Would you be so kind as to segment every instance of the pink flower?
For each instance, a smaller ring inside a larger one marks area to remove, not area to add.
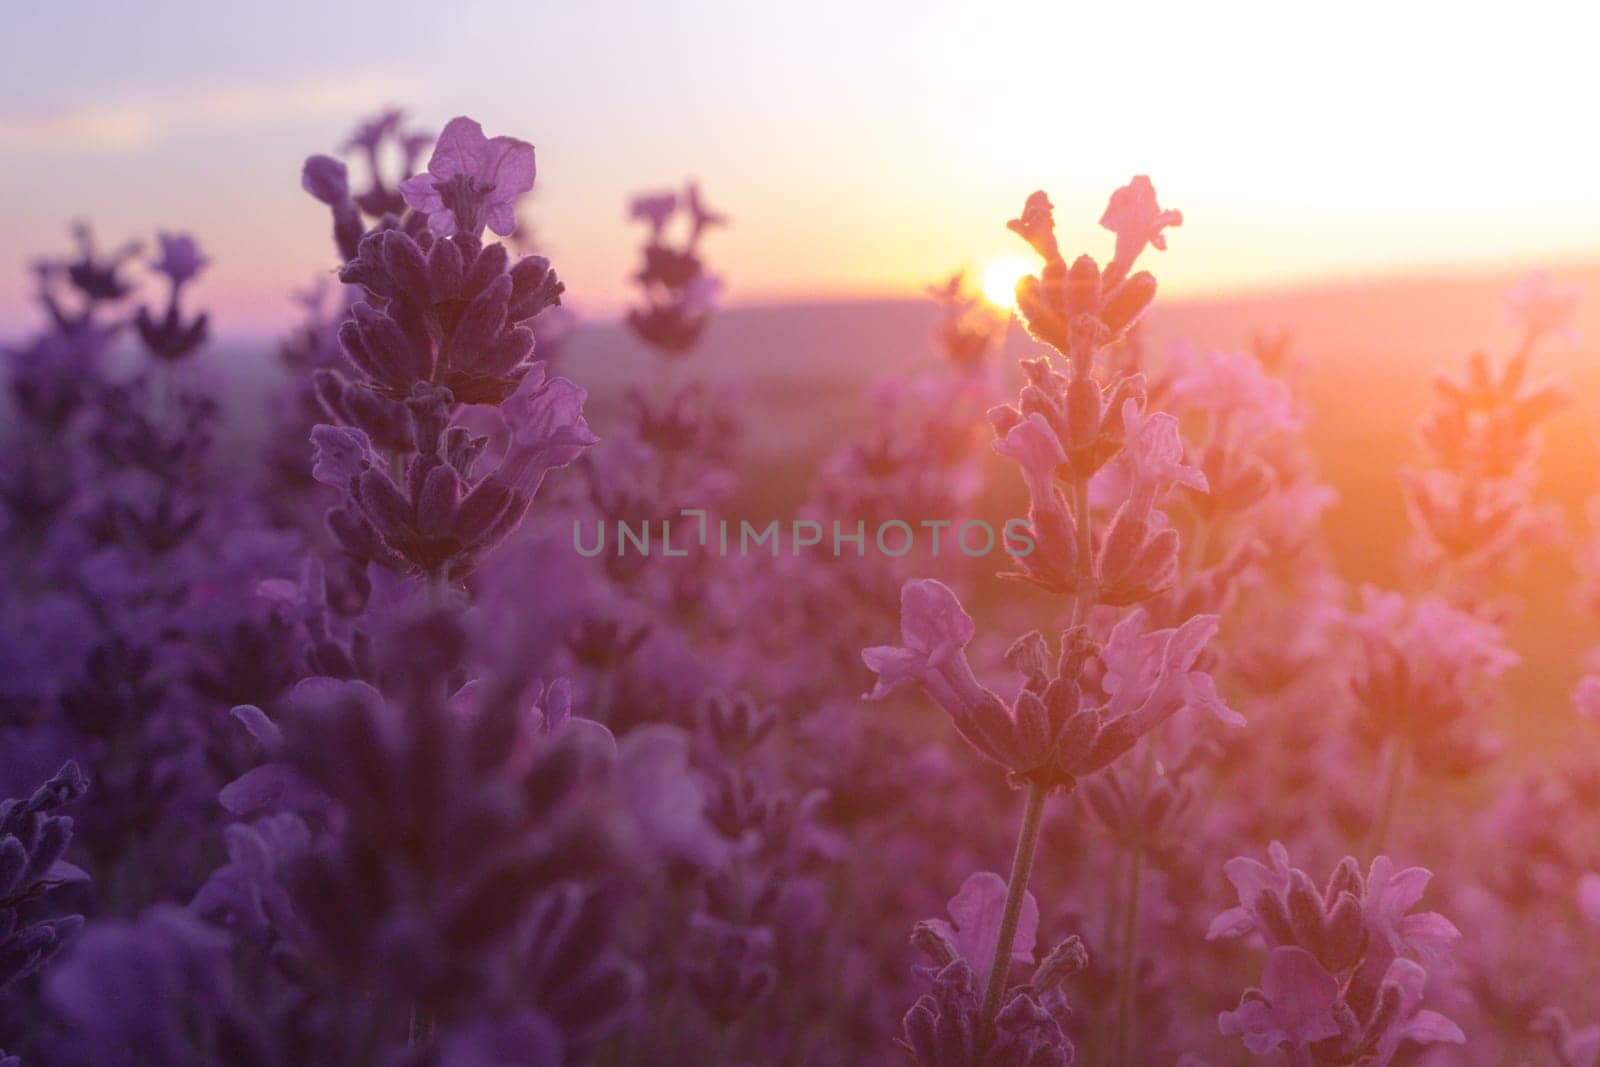
[[[728,221],[726,216],[711,209],[704,200],[697,182],[691,181],[688,185],[685,197],[687,207],[691,216],[693,231],[697,237],[704,229],[714,226],[726,226]]]
[[[1593,1024],[1580,1028],[1574,1028],[1562,1009],[1550,1007],[1545,1009],[1533,1025],[1532,1030],[1546,1037],[1551,1043],[1559,1061],[1560,1067],[1593,1067],[1600,1059],[1600,1024]]]
[[[1255,905],[1264,892],[1282,898],[1289,890],[1292,870],[1287,851],[1281,842],[1273,841],[1269,847],[1269,856],[1274,866],[1270,868],[1251,857],[1239,856],[1225,862],[1223,871],[1238,893],[1239,905],[1223,912],[1214,919],[1206,935],[1207,940],[1229,939],[1243,936],[1261,925]]]
[[[515,229],[514,202],[534,186],[536,170],[534,146],[526,142],[506,136],[486,138],[478,122],[459,116],[448,123],[436,143],[426,172],[405,180],[399,187],[407,204],[427,217],[430,230],[439,235],[461,234],[477,238],[485,225],[500,236],[509,236]]]
[[[906,582],[901,591],[902,646],[876,646],[862,650],[862,661],[879,676],[876,685],[866,699],[880,700],[902,684],[919,683],[947,710],[963,708],[970,697],[982,691],[972,674],[963,651],[975,634],[975,623],[962,607],[954,592],[937,580],[925,579]]]
[[[659,232],[677,209],[678,199],[676,194],[669,191],[656,193],[642,194],[634,197],[630,204],[629,214],[632,219],[649,222],[653,231]]]
[[[1119,267],[1125,274],[1148,244],[1159,250],[1166,250],[1166,241],[1162,230],[1168,226],[1179,226],[1183,222],[1181,211],[1163,210],[1159,207],[1153,185],[1147,176],[1140,175],[1133,178],[1129,184],[1114,191],[1100,222],[1101,226],[1116,233],[1117,237],[1113,266]]]
[[[1309,952],[1296,947],[1280,947],[1273,950],[1264,971],[1261,988],[1247,992],[1236,1009],[1219,1015],[1219,1030],[1225,1035],[1240,1035],[1248,1049],[1256,1055],[1265,1055],[1284,1046],[1297,1050],[1305,1048],[1315,1042],[1338,1036],[1340,1029],[1332,1010],[1339,993],[1338,982],[1321,967]]]
[[[1178,345],[1168,354],[1166,370],[1170,380],[1167,407],[1180,411],[1205,411],[1212,419],[1226,423],[1230,431],[1255,441],[1275,432],[1294,432],[1302,429],[1302,420],[1295,408],[1293,395],[1286,383],[1269,372],[1258,359],[1245,355],[1199,350],[1187,345]]]
[[[1529,338],[1556,333],[1569,343],[1576,340],[1575,322],[1582,291],[1581,287],[1570,285],[1555,285],[1546,273],[1537,271],[1526,276],[1506,294],[1506,305],[1511,317]]]
[[[1440,913],[1405,914],[1420,901],[1432,875],[1426,868],[1412,867],[1397,871],[1388,856],[1378,856],[1373,860],[1367,879],[1363,909],[1368,930],[1374,944],[1385,944],[1396,955],[1409,956],[1426,966],[1447,957],[1460,935],[1459,930]]]
[[[638,829],[640,844],[659,855],[689,859],[708,868],[725,861],[728,845],[707,821],[705,790],[689,763],[689,738],[681,728],[659,724],[650,724],[630,731],[617,745],[620,774],[617,778]]]
[[[967,877],[957,895],[950,899],[947,906],[952,922],[931,919],[930,925],[948,938],[982,983],[986,981],[999,938],[1002,915],[1008,891],[1007,883],[1001,876],[992,872],[978,872]],[[1031,892],[1025,892],[1011,955],[1012,962],[1032,964],[1039,919],[1038,903]]]
[[[1017,463],[1021,468],[1032,499],[1036,506],[1050,506],[1056,500],[1053,488],[1056,469],[1067,461],[1067,456],[1057,435],[1042,414],[1033,412],[1012,427],[993,443],[994,450],[999,454]]]
[[[1424,968],[1409,960],[1397,959],[1392,962],[1383,980],[1384,987],[1392,986],[1399,991],[1399,1009],[1379,1039],[1371,1067],[1388,1067],[1404,1043],[1426,1044],[1465,1044],[1466,1036],[1458,1025],[1438,1012],[1420,1008],[1427,977]]]
[[[317,482],[342,491],[348,489],[352,481],[377,462],[370,440],[365,432],[352,427],[319,425],[312,430],[313,456],[312,476]]]
[[[1101,683],[1109,698],[1101,716],[1107,721],[1129,715],[1129,725],[1136,734],[1146,733],[1194,701],[1229,725],[1243,725],[1244,719],[1218,699],[1210,675],[1190,670],[1219,627],[1219,618],[1214,615],[1195,615],[1176,628],[1145,631],[1149,616],[1141,609],[1132,612],[1116,625],[1098,656],[1105,668]]]
[[[1442,742],[1475,728],[1474,721],[1494,692],[1487,686],[1517,663],[1519,656],[1505,647],[1502,628],[1436,599],[1413,600],[1367,587],[1362,590],[1364,611],[1352,620],[1352,626],[1364,649],[1352,685],[1373,730],[1406,736],[1422,744]]]
[[[1164,411],[1145,415],[1138,400],[1131,398],[1124,402],[1122,411],[1126,442],[1123,458],[1129,468],[1135,494],[1148,494],[1148,499],[1155,500],[1176,485],[1181,484],[1201,492],[1208,492],[1208,484],[1203,471],[1185,464],[1184,446],[1179,436],[1177,419]]]
[[[1592,930],[1600,931],[1600,874],[1589,872],[1581,876],[1578,883],[1578,900],[1580,913]]]
[[[1592,721],[1600,722],[1600,674],[1590,674],[1580,679],[1572,694],[1572,701],[1576,711],[1581,716]]]
[[[566,466],[600,440],[588,427],[583,411],[587,392],[565,378],[544,379],[542,363],[523,378],[515,392],[501,404],[501,413],[511,433],[511,443],[494,477],[503,484],[516,488],[524,497],[531,498],[548,470]]]

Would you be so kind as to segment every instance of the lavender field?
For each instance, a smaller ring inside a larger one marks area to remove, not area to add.
[[[880,95],[829,112],[832,89],[764,116],[698,96],[711,162],[683,179],[603,137],[615,86],[589,82],[546,153],[539,123],[503,129],[503,109],[362,107],[359,92],[290,94],[293,112],[339,105],[344,135],[288,144],[309,120],[236,90],[154,132],[154,104],[53,111],[0,99],[0,144],[19,159],[3,214],[29,237],[66,190],[83,201],[40,248],[12,242],[14,299],[0,311],[0,1067],[835,1067],[1217,1067],[1600,1066],[1600,323],[1600,222],[1495,169],[1474,194],[1485,244],[1525,217],[1562,233],[1482,258],[1426,224],[1349,270],[1344,243],[1431,203],[1423,155],[1398,157],[1384,195],[1344,178],[1299,208],[1216,193],[1226,168],[1196,147],[1129,149],[1130,121],[1053,197],[1060,156],[973,152],[974,181],[1009,198],[969,240],[967,200],[948,223],[972,248],[893,283],[883,235],[819,211],[755,156],[747,125],[819,114],[862,123],[903,99],[886,74]],[[850,63],[866,37],[756,32],[728,14],[727,70],[758,99],[789,98],[786,48]],[[293,204],[200,180],[185,205],[184,167],[213,174],[235,118]],[[895,220],[895,197],[814,181],[816,202]],[[602,31],[569,12],[566,32],[674,40],[651,13]],[[652,115],[659,67],[601,65]],[[148,175],[79,188],[119,152],[152,164]],[[1328,233],[1260,260],[1272,226]],[[303,288],[277,286],[284,249],[304,247]],[[918,250],[942,218],[907,192]],[[1382,136],[1381,104],[1352,92],[1348,105]],[[252,70],[267,49],[229,36],[232,60]],[[1429,75],[1476,100],[1445,56]],[[1226,247],[1242,201],[1264,216]],[[850,245],[834,264],[806,253],[816,239]],[[160,202],[164,215],[124,228],[130,207]],[[1059,109],[1016,105],[1033,132]],[[603,192],[610,230],[584,214]],[[224,212],[227,226],[167,225]]]

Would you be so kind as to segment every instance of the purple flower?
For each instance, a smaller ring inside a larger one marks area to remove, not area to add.
[[[1444,916],[1435,912],[1405,914],[1420,901],[1432,876],[1431,872],[1422,867],[1412,867],[1397,871],[1388,856],[1378,856],[1373,861],[1367,879],[1364,909],[1368,930],[1374,941],[1385,944],[1393,954],[1408,956],[1427,966],[1447,957],[1461,932]]]
[[[397,108],[387,108],[360,122],[342,147],[345,151],[358,148],[370,152],[376,151],[385,138],[398,131],[399,126],[404,117],[404,112]]]
[[[1068,460],[1059,438],[1042,414],[1033,411],[993,442],[994,451],[1020,465],[1035,507],[1046,507],[1055,503],[1054,481],[1056,469]]]
[[[152,264],[152,269],[167,276],[174,286],[180,286],[193,279],[210,261],[201,255],[197,243],[190,235],[162,232],[157,235],[161,253],[160,258]]]
[[[1226,725],[1243,726],[1245,719],[1217,699],[1209,674],[1191,669],[1220,625],[1216,615],[1196,615],[1174,629],[1145,631],[1148,620],[1144,611],[1138,609],[1119,622],[1099,654],[1105,671],[1101,684],[1110,698],[1102,714],[1108,719],[1130,716],[1129,726],[1138,733],[1147,732],[1189,704],[1205,708]]]
[[[929,925],[952,943],[960,955],[978,974],[987,975],[999,940],[1001,920],[1007,894],[1007,884],[1001,876],[992,872],[977,872],[967,877],[957,895],[950,899],[947,906],[952,921],[931,920]],[[1032,892],[1025,892],[1011,956],[1013,962],[1032,963],[1039,918],[1039,908]]]
[[[725,215],[714,211],[705,203],[697,182],[693,181],[688,183],[685,199],[686,205],[691,217],[692,229],[696,238],[704,229],[714,226],[726,226],[728,221]]]
[[[349,200],[350,196],[347,165],[341,161],[327,155],[315,155],[307,158],[302,168],[301,183],[303,190],[320,202],[331,207],[340,205]]]
[[[512,443],[495,478],[506,485],[515,487],[525,496],[532,497],[548,470],[566,466],[600,440],[588,427],[583,411],[587,396],[586,391],[565,378],[544,379],[542,364],[524,377],[514,393],[501,404],[501,413],[511,433]]]
[[[1264,971],[1261,988],[1247,991],[1236,1010],[1221,1013],[1218,1021],[1221,1034],[1241,1037],[1252,1054],[1263,1055],[1285,1046],[1293,1050],[1303,1050],[1314,1042],[1338,1036],[1341,1030],[1332,1010],[1340,992],[1338,982],[1326,972],[1311,954],[1297,947],[1280,947],[1273,950]]]
[[[877,683],[866,699],[879,700],[905,683],[920,683],[947,711],[981,695],[981,690],[967,663],[964,650],[975,634],[975,625],[952,590],[937,580],[928,579],[908,582],[901,589],[901,646],[877,646],[862,650],[862,661],[878,675]]]
[[[1135,492],[1148,495],[1151,500],[1158,499],[1174,486],[1181,484],[1200,492],[1207,492],[1208,486],[1204,472],[1185,463],[1183,444],[1179,437],[1177,419],[1162,411],[1146,416],[1139,401],[1130,398],[1124,404],[1122,411],[1126,440],[1123,456],[1130,471]]]
[[[478,122],[459,116],[448,123],[436,142],[427,172],[404,180],[399,187],[408,205],[427,217],[429,228],[437,235],[461,234],[475,239],[486,225],[500,236],[509,236],[515,230],[515,201],[534,186],[536,169],[533,145],[507,136],[486,138]]]
[[[45,998],[74,1030],[73,1043],[85,1053],[78,1062],[102,1064],[156,1063],[182,1065],[206,1063],[198,1048],[214,1042],[231,997],[227,935],[174,905],[164,904],[150,908],[133,921],[103,920],[91,925],[70,954],[45,979]]]
[[[640,195],[631,200],[629,213],[631,218],[649,223],[653,231],[658,233],[678,208],[678,199],[675,193],[667,191]]]
[[[1375,1056],[1371,1062],[1372,1067],[1387,1067],[1392,1063],[1400,1048],[1406,1042],[1423,1045],[1434,1044],[1465,1044],[1466,1036],[1457,1024],[1437,1012],[1421,1008],[1427,975],[1423,967],[1409,960],[1397,959],[1391,963],[1383,982],[1384,995],[1399,1005],[1388,1025],[1378,1036]]]
[[[252,824],[236,823],[225,828],[224,837],[228,861],[214,872],[191,901],[190,909],[200,916],[216,921],[255,939],[264,939],[274,930],[282,931],[292,923],[292,907],[287,889],[279,879],[283,872],[308,851],[310,839],[306,823],[293,813],[281,812]]]
[[[562,1033],[546,1015],[536,1011],[525,1011],[503,1021],[481,1021],[443,1035],[439,1042],[439,1066],[444,1067],[559,1067],[568,1062]]]
[[[689,769],[689,739],[678,727],[652,723],[630,731],[617,747],[620,776],[628,806],[638,830],[640,846],[665,857],[685,859],[707,868],[720,862],[726,854],[726,845],[707,820],[705,791]]]
[[[1213,921],[1206,935],[1207,941],[1240,937],[1260,927],[1258,903],[1263,894],[1281,897],[1288,893],[1292,871],[1287,850],[1280,842],[1275,841],[1268,847],[1273,866],[1269,868],[1252,857],[1244,856],[1235,857],[1224,864],[1223,871],[1237,892],[1240,904],[1219,914]]]
[[[0,800],[0,992],[40,969],[83,924],[81,914],[51,918],[41,914],[37,903],[65,884],[87,880],[85,873],[63,859],[73,837],[73,818],[54,814],[55,810],[82,797],[88,786],[76,763],[70,762],[25,799]]]

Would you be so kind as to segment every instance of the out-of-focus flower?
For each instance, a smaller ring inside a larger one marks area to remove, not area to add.
[[[162,256],[152,264],[152,269],[167,276],[174,286],[182,286],[197,275],[210,261],[200,253],[197,243],[191,235],[162,232],[157,235]]]
[[[698,182],[690,181],[686,189],[685,204],[690,214],[693,233],[697,236],[705,229],[715,226],[726,226],[728,222],[726,215],[711,209],[703,197]]]
[[[634,277],[644,296],[645,305],[629,309],[626,321],[636,335],[664,355],[680,355],[692,349],[706,330],[723,283],[705,269],[697,248],[706,229],[727,224],[725,218],[707,207],[696,183],[691,182],[681,197],[668,191],[640,195],[630,203],[630,216],[651,227],[642,251],[644,264]],[[688,215],[688,234],[676,245],[666,243],[666,227],[680,210]]]
[[[670,191],[637,195],[630,203],[630,217],[637,220],[645,221],[651,226],[653,233],[659,234],[678,207],[678,195]]]
[[[1560,1067],[1591,1067],[1600,1060],[1600,1023],[1578,1028],[1573,1027],[1564,1012],[1556,1008],[1546,1008],[1531,1028],[1534,1033],[1544,1035],[1549,1041],[1553,1052],[1558,1059]]]
[[[1526,276],[1505,294],[1507,310],[1522,331],[1525,345],[1544,335],[1556,335],[1570,343],[1576,340],[1575,322],[1583,288],[1575,285],[1557,285],[1546,272],[1536,271]]]
[[[1588,720],[1600,722],[1600,675],[1591,674],[1582,677],[1575,687],[1572,696],[1572,702],[1578,714]]]
[[[1495,697],[1491,684],[1520,660],[1506,645],[1502,627],[1433,598],[1417,600],[1368,588],[1363,590],[1363,611],[1350,621],[1363,650],[1352,685],[1361,709],[1360,727],[1369,739],[1397,736],[1405,739],[1422,761],[1437,768],[1475,767],[1495,751],[1493,739],[1485,733],[1483,717]]]
[[[427,217],[430,230],[440,236],[459,234],[475,239],[486,226],[500,236],[509,236],[515,228],[515,201],[534,186],[536,170],[534,146],[511,136],[485,137],[480,123],[465,117],[456,117],[447,124],[437,140],[426,172],[404,180],[399,187],[408,205]]]
[[[159,359],[174,362],[191,355],[205,342],[208,332],[209,316],[203,312],[186,322],[180,310],[181,291],[209,262],[200,252],[197,244],[190,235],[162,233],[158,236],[162,257],[152,264],[152,269],[169,278],[169,297],[165,313],[158,318],[147,306],[141,306],[134,320],[137,330],[148,351]]]
[[[78,1053],[77,1062],[102,1064],[153,1063],[198,1067],[209,1061],[205,1049],[217,1041],[229,1015],[232,983],[228,966],[229,937],[179,907],[159,904],[133,920],[103,920],[92,925],[60,966],[53,968],[45,980],[45,998],[74,1029],[70,1044]]]

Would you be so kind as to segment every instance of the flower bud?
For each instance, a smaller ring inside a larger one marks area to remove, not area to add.
[[[1081,937],[1073,935],[1053,948],[1046,956],[1034,973],[1031,984],[1038,993],[1043,994],[1055,991],[1072,975],[1086,969],[1089,963],[1089,953]]]
[[[1110,296],[1100,314],[1100,320],[1113,336],[1119,336],[1127,331],[1143,314],[1154,300],[1157,284],[1153,275],[1143,271],[1129,277]]]

